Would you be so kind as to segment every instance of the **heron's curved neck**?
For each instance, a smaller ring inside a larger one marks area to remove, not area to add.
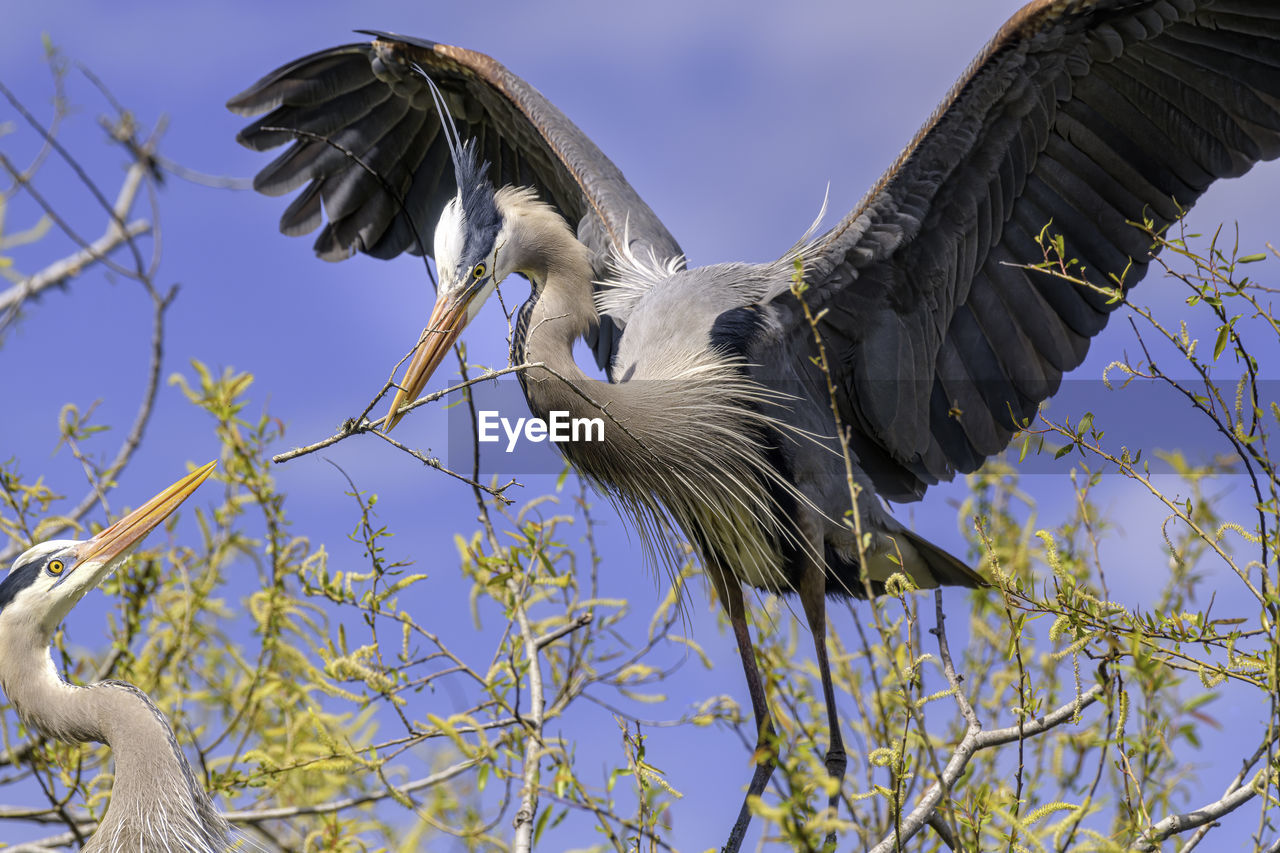
[[[506,240],[499,251],[507,256],[506,265],[530,279],[534,292],[521,314],[521,323],[514,342],[514,356],[522,362],[542,362],[565,379],[576,382],[592,382],[572,359],[573,343],[599,321],[593,298],[593,272],[588,249],[579,241],[559,214],[527,191],[505,188],[497,193],[495,200],[504,220]]]
[[[22,673],[22,677],[6,679],[1,687],[25,723],[50,737],[70,742],[99,742],[111,747],[115,767],[112,794],[108,809],[86,851],[118,849],[109,845],[119,842],[131,844],[134,850],[156,841],[155,832],[170,833],[163,839],[178,838],[191,843],[182,850],[224,850],[228,829],[193,774],[166,719],[142,690],[122,682],[102,682],[84,687],[70,685],[60,677],[46,644],[25,667],[5,665],[5,671]]]
[[[84,688],[68,684],[59,675],[47,646],[39,646],[25,665],[4,666],[7,672],[21,672],[21,677],[7,678],[1,686],[23,722],[46,736],[68,742],[94,742],[109,743],[103,720]]]
[[[519,374],[532,413],[545,420],[554,413],[603,423],[598,437],[557,444],[578,470],[620,498],[619,505],[633,516],[646,554],[675,566],[684,558],[669,547],[665,536],[649,536],[673,520],[696,539],[694,544],[708,565],[728,566],[764,588],[784,589],[779,543],[795,537],[779,525],[784,515],[778,496],[796,500],[760,448],[782,423],[756,410],[756,403],[769,398],[733,361],[695,339],[673,343],[647,363],[632,363],[615,384],[591,378],[575,363],[572,350],[578,338],[598,323],[589,251],[546,205],[547,217],[534,210],[528,223],[511,230],[525,239],[511,241],[520,262],[514,267],[534,281],[534,294],[521,310],[513,346],[515,361],[546,365]],[[724,522],[745,514],[758,522],[745,527]],[[728,488],[710,488],[705,484],[733,484]]]

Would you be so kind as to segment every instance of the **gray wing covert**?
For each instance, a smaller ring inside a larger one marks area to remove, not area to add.
[[[1063,373],[1078,365],[1116,303],[1106,295],[1011,265],[1044,261],[1035,238],[1045,226],[1065,239],[1066,258],[1078,259],[1088,281],[1106,287],[1109,274],[1124,274],[1126,289],[1142,278],[1149,260],[1149,240],[1126,220],[1168,224],[1216,179],[1245,173],[1255,162],[1280,156],[1280,14],[1271,0],[1039,0],[1020,11],[1002,28],[892,167],[857,207],[807,255],[808,302],[826,312],[819,327],[834,364],[844,417],[858,432],[856,443],[892,463],[876,487],[897,500],[917,497],[929,483],[971,470],[1007,445],[1018,423],[1058,388]],[[797,347],[812,334],[786,293],[774,301],[786,312]],[[904,472],[915,482],[903,489]]]
[[[496,188],[508,184],[530,186],[559,210],[596,254],[601,276],[609,249],[627,237],[632,247],[663,259],[680,255],[678,244],[617,168],[589,138],[533,87],[485,54],[420,39],[374,32],[374,42],[333,47],[285,64],[227,102],[228,109],[247,116],[262,115],[236,137],[243,145],[260,152],[290,143],[290,147],[256,176],[253,186],[267,195],[282,195],[303,188],[281,216],[280,231],[291,236],[309,233],[324,225],[315,243],[316,254],[327,260],[341,260],[360,252],[381,258],[432,252],[435,225],[444,206],[457,189],[442,126],[426,83],[409,65],[424,68],[441,90],[463,138],[474,137]],[[610,329],[604,328],[599,350],[610,350]]]

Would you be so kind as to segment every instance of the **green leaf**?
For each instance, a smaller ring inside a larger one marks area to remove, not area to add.
[[[547,825],[549,819],[552,813],[550,809],[544,809],[538,818],[533,834],[533,840],[535,844],[540,840]]]
[[[1225,349],[1230,338],[1230,326],[1224,325],[1219,328],[1217,339],[1214,346],[1213,357],[1215,361],[1220,357]]]

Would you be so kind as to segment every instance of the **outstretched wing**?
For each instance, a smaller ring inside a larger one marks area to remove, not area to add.
[[[457,189],[448,148],[428,85],[413,66],[423,69],[438,86],[463,138],[474,137],[496,187],[508,184],[535,187],[543,199],[555,206],[597,256],[597,273],[603,277],[609,252],[616,246],[664,260],[682,255],[679,245],[614,164],[568,118],[533,87],[484,54],[426,40],[374,32],[372,43],[344,45],[309,55],[277,69],[226,103],[230,110],[245,115],[263,115],[237,135],[240,143],[257,151],[293,144],[255,177],[254,188],[268,195],[283,195],[305,186],[283,213],[279,227],[284,234],[301,235],[323,225],[314,249],[323,260],[341,260],[358,252],[389,259],[403,252],[431,254],[438,216]],[[607,322],[595,344],[598,360],[605,365],[615,344]]]
[[[428,72],[441,90],[463,138],[476,137],[482,158],[490,161],[494,183],[533,186],[574,225],[591,216],[607,241],[620,245],[625,231],[632,244],[651,248],[660,259],[680,254],[679,246],[615,166],[570,120],[530,85],[487,55],[426,40],[375,32],[375,41],[324,50],[282,66],[227,102],[228,109],[244,115],[263,115],[237,135],[240,142],[253,150],[266,150],[291,142],[292,146],[256,176],[254,187],[267,195],[282,195],[307,185],[281,218],[281,230],[287,234],[309,233],[328,218],[314,248],[323,259],[340,260],[360,251],[381,258],[432,251],[435,220],[456,189],[449,154],[428,85],[411,66]]]
[[[1001,29],[902,155],[859,205],[808,254],[809,303],[815,311],[826,310],[819,329],[833,359],[845,415],[866,455],[881,457],[867,468],[882,493],[901,499],[917,496],[925,485],[970,470],[1006,446],[1020,420],[1057,389],[1063,373],[1078,365],[1115,304],[1103,294],[1013,266],[1045,260],[1035,238],[1045,226],[1065,239],[1065,257],[1079,260],[1085,278],[1103,287],[1123,272],[1125,288],[1142,278],[1150,253],[1149,239],[1125,220],[1168,224],[1217,178],[1242,175],[1257,161],[1280,156],[1280,7],[1272,0],[1037,0],[1021,10]],[[801,348],[811,335],[798,309],[787,311],[793,340]],[[774,304],[795,309],[792,296],[784,294]]]

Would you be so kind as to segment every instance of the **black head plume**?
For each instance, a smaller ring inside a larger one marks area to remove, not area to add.
[[[487,254],[488,248],[484,243],[491,243],[500,226],[501,219],[496,206],[493,186],[486,177],[490,163],[480,160],[475,137],[462,141],[451,113],[446,106],[443,94],[423,68],[415,63],[411,66],[427,82],[441,120],[441,124],[454,167],[459,199],[467,231],[465,245],[473,247],[483,246],[482,254]]]

